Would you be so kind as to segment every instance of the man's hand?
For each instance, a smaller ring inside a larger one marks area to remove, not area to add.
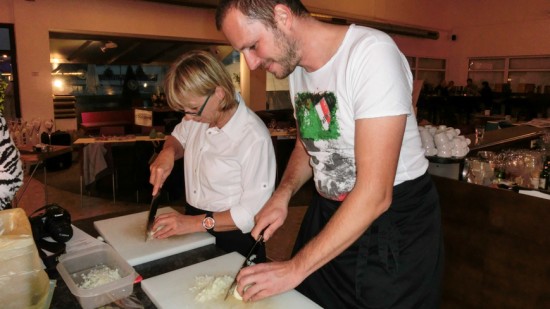
[[[292,289],[302,282],[305,278],[297,268],[294,261],[290,260],[291,261],[263,263],[247,267],[241,270],[237,277],[237,290],[239,294],[243,296],[243,301],[257,301],[273,295],[279,294]]]
[[[255,225],[250,234],[256,239],[258,239],[260,233],[267,227],[263,234],[264,241],[268,241],[278,228],[282,226],[285,221],[288,214],[288,199],[281,198],[274,194],[267,202],[261,210],[256,214],[255,219]]]

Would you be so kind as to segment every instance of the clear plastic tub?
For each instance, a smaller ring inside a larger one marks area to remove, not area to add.
[[[48,296],[50,291],[49,278],[42,266],[42,262],[40,258],[33,239],[31,227],[27,216],[24,210],[19,208],[0,211],[0,306],[4,309],[35,308],[41,308],[48,307]]]
[[[96,246],[61,256],[57,268],[59,273],[72,293],[78,300],[83,309],[96,308],[131,295],[136,274],[133,268],[110,246],[106,244],[101,244]],[[117,270],[121,278],[114,281],[89,288],[80,288],[84,280],[81,274],[87,274],[92,270],[102,266],[106,266]]]

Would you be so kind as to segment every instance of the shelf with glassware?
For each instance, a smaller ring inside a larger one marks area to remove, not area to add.
[[[471,161],[475,168],[486,168],[484,164],[479,164],[476,162],[486,160],[478,156],[488,153],[495,153],[504,152],[501,156],[507,159],[514,155],[521,150],[525,153],[521,156],[525,159],[533,156],[524,154],[532,151],[541,144],[541,136],[545,136],[546,129],[525,125],[520,125],[507,128],[489,131],[485,131],[480,128],[473,134],[459,135],[459,131],[451,127],[437,126],[429,126],[419,127],[423,144],[427,157],[430,162],[429,172],[434,175],[460,180],[467,180],[468,169],[472,166]],[[466,146],[465,153],[450,152],[444,149],[450,149],[455,152],[458,145]],[[482,180],[478,179],[472,182],[481,184],[482,183],[487,184],[487,179]],[[431,139],[427,137],[433,137],[431,149],[426,141]],[[540,156],[538,157],[537,169],[541,166]],[[517,177],[517,172],[508,173]],[[494,163],[491,167],[491,172],[494,172]],[[433,135],[428,134],[429,131],[433,131]],[[434,142],[437,135],[437,143]],[[528,180],[520,182],[523,184]],[[449,135],[455,135],[450,138]],[[441,140],[445,137],[445,141]]]
[[[541,174],[549,157],[550,145],[550,132],[542,128],[527,126],[518,126],[518,127],[489,131],[481,142],[473,146],[473,151],[464,161],[464,165],[461,172],[461,179],[471,183],[481,185],[504,189],[510,189],[517,192],[524,193],[528,191],[540,191],[543,195],[549,193],[547,187],[540,188],[540,180],[546,181],[547,177],[541,179]],[[545,195],[539,197],[546,197]]]

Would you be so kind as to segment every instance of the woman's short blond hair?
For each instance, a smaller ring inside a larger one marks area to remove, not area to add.
[[[201,50],[194,50],[182,54],[171,66],[167,74],[166,74],[164,87],[167,100],[170,107],[175,110],[182,111],[186,108],[190,107],[184,98],[191,96],[203,96],[212,95],[216,89],[216,87],[220,87],[224,91],[224,96],[219,104],[219,110],[222,111],[228,110],[237,104],[234,85],[228,72],[223,64],[209,52]]]

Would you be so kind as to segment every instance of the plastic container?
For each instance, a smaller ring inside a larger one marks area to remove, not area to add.
[[[43,268],[42,263],[35,245],[30,224],[27,216],[23,209],[19,208],[0,211],[0,305],[3,309],[36,308],[49,308],[48,297],[50,290],[49,279],[47,274]]]
[[[133,285],[136,275],[134,269],[110,246],[104,243],[99,245],[61,256],[58,264],[57,269],[70,291],[78,300],[81,306],[85,309],[99,307],[129,296],[133,290]],[[121,278],[111,282],[100,285],[96,287],[85,289],[79,287],[83,280],[81,274],[86,274],[91,270],[103,265],[113,269],[118,269]]]

